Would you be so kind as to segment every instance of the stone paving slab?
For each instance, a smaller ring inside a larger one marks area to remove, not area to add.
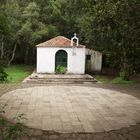
[[[140,100],[133,96],[120,93],[116,91],[99,88],[92,87],[72,86],[39,86],[37,87],[33,87],[21,89],[17,89],[7,93],[3,95],[0,99],[0,105],[1,107],[7,104],[5,108],[6,113],[5,114],[5,118],[12,119],[19,114],[23,113],[26,114],[26,118],[29,119],[24,121],[24,124],[29,127],[39,129],[50,131],[54,131],[64,133],[75,133],[73,132],[82,133],[90,133],[103,132],[120,129],[124,127],[128,127],[135,124],[140,122]]]

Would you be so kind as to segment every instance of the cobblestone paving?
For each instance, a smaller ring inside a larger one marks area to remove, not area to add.
[[[140,124],[138,124],[140,121],[140,100],[130,95],[126,95],[112,90],[108,90],[90,87],[86,87],[64,86],[63,87],[59,86],[38,87],[22,89],[15,90],[13,89],[25,87],[26,86],[16,85],[12,86],[10,85],[3,88],[4,89],[9,88],[3,93],[12,89],[13,91],[6,94],[1,97],[0,105],[5,105],[3,104],[8,103],[6,117],[11,119],[12,118],[19,113],[25,113],[28,120],[25,124],[33,128],[43,129],[44,130],[28,129],[29,135],[24,137],[23,136],[23,140],[30,140],[28,139],[37,140],[93,140],[140,140]],[[0,89],[0,94],[2,91]]]

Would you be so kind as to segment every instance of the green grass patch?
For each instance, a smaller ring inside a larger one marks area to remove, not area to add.
[[[136,82],[135,81],[129,80],[127,81],[125,80],[121,77],[117,77],[111,81],[113,82],[111,83],[115,84],[128,85],[132,85]]]
[[[96,75],[95,78],[97,81],[104,83],[109,83],[111,80],[105,76],[101,75]]]
[[[31,74],[31,73],[33,70],[33,66],[27,65],[11,65],[10,67],[6,68],[5,67],[5,71],[8,75],[8,82],[11,83],[18,83],[22,81],[23,79],[24,81],[24,78]]]

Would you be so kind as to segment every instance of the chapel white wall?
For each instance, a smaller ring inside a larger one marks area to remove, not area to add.
[[[86,49],[86,55],[91,55],[91,68],[90,72],[99,71],[101,71],[102,67],[102,53],[101,53],[97,51],[91,50],[93,49]]]
[[[76,55],[73,55],[73,48],[48,48],[38,47],[37,50],[37,73],[55,73],[55,56],[56,52],[60,50],[64,50],[66,51],[68,55],[67,66],[67,72],[69,73],[80,74],[84,74],[85,72],[85,48],[76,48],[75,53],[76,51]]]

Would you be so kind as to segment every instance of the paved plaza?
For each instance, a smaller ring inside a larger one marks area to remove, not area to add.
[[[7,104],[5,108],[5,117],[8,119],[12,119],[19,114],[24,113],[27,119],[24,122],[25,125],[31,128],[33,128],[64,133],[83,132],[89,133],[104,132],[113,130],[117,130],[125,127],[125,128],[130,126],[135,125],[140,122],[140,100],[133,96],[125,94],[112,90],[94,87],[74,86],[39,86],[37,87],[32,87],[14,90],[9,92],[5,94],[0,97],[0,103],[1,107]]]

